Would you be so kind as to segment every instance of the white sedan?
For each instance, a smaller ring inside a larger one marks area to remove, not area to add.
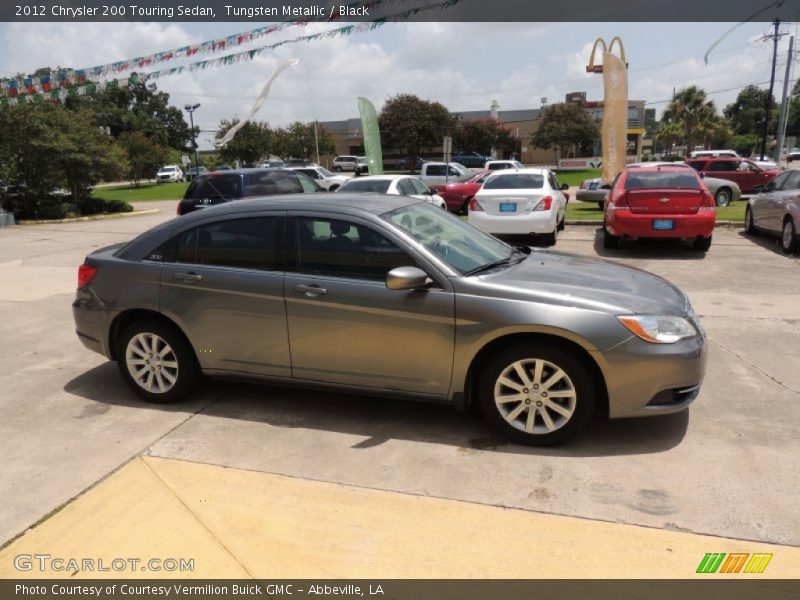
[[[568,186],[559,184],[554,173],[548,169],[534,168],[527,168],[516,170],[499,170],[488,177],[469,205],[468,219],[471,224],[488,233],[494,234],[542,236],[546,245],[555,245],[558,231],[564,228],[567,199],[563,192]]]
[[[446,210],[446,204],[443,198],[431,190],[417,177],[406,175],[375,175],[350,179],[336,190],[340,192],[368,192],[395,195],[401,195],[415,198],[429,202],[440,208]]]
[[[351,178],[345,175],[335,174],[323,167],[319,166],[294,166],[289,168],[292,170],[298,171],[306,175],[312,179],[324,189],[330,191],[334,191]]]

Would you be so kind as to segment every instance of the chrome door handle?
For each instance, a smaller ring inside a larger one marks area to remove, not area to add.
[[[193,283],[198,282],[202,280],[202,276],[195,273],[174,273],[172,277],[175,280],[187,283]]]
[[[302,293],[310,297],[315,297],[319,295],[327,294],[327,289],[320,287],[316,285],[297,285],[292,289],[297,293]]]

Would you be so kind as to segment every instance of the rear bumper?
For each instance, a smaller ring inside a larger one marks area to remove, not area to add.
[[[528,234],[545,234],[552,233],[556,228],[557,211],[551,210],[511,216],[501,216],[489,215],[484,212],[469,212],[468,222],[482,231],[493,234],[523,235]]]
[[[72,306],[77,336],[86,348],[111,359],[112,353],[109,344],[109,326],[112,319],[108,313],[99,307],[89,294],[83,293],[79,289],[78,296]]]
[[[615,236],[637,238],[686,238],[709,237],[713,234],[715,223],[715,211],[699,211],[695,214],[643,214],[633,213],[628,210],[607,211],[605,223],[606,229]],[[655,220],[673,220],[674,228],[670,230],[658,230],[653,228]]]

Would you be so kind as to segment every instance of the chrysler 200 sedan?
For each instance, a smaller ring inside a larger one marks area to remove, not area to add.
[[[160,225],[129,242],[94,251],[79,268],[77,297],[73,305],[78,337],[89,348],[117,362],[123,378],[144,400],[171,402],[189,394],[202,376],[237,377],[363,393],[409,397],[452,404],[461,409],[477,406],[493,426],[516,442],[538,446],[565,442],[587,426],[596,411],[613,418],[667,414],[684,409],[697,397],[705,369],[705,334],[684,293],[660,277],[605,261],[508,245],[428,203],[404,197],[339,193],[261,198],[222,204]]]

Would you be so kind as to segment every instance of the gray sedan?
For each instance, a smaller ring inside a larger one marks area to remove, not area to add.
[[[750,199],[745,214],[745,231],[752,235],[760,232],[764,232],[779,236],[783,250],[787,253],[800,252],[800,239],[797,235],[800,231],[800,169],[792,169],[782,173],[764,186],[757,186],[758,195]]]
[[[204,375],[252,379],[378,395],[410,397],[467,408],[475,405],[501,433],[522,444],[549,445],[566,441],[587,426],[596,411],[613,418],[659,415],[683,410],[698,396],[706,361],[705,335],[684,293],[661,277],[604,261],[508,245],[428,203],[397,196],[339,193],[265,198],[221,204],[160,225],[127,244],[107,247],[89,255],[79,270],[79,284],[73,308],[77,334],[85,346],[117,362],[123,379],[144,400],[169,403],[188,394]]]

